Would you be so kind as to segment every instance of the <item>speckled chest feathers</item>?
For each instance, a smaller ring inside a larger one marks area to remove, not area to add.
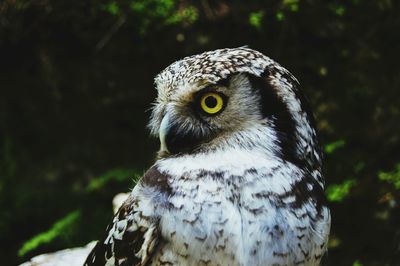
[[[156,77],[155,84],[158,91],[149,126],[153,134],[159,137],[161,143],[157,160],[140,180],[107,229],[106,233],[88,257],[84,265],[319,265],[326,249],[330,226],[330,213],[324,197],[324,182],[322,174],[322,158],[312,114],[295,78],[285,68],[257,51],[243,47],[232,49],[220,49],[185,58],[170,65]]]

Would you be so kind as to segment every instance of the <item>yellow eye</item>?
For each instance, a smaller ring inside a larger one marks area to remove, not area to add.
[[[216,114],[221,111],[224,105],[224,100],[221,95],[217,94],[218,93],[208,92],[210,93],[205,93],[201,98],[200,103],[202,110],[208,114],[212,114],[210,115]]]

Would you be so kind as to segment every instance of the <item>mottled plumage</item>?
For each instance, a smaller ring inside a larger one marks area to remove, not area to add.
[[[244,48],[222,49],[185,58],[170,65],[156,77],[155,82],[158,93],[149,125],[152,133],[159,136],[161,145],[157,160],[140,180],[107,229],[105,238],[101,239],[88,257],[86,265],[318,265],[326,249],[330,225],[330,214],[325,201],[321,154],[311,113],[294,77],[285,69],[271,59],[256,51]]]

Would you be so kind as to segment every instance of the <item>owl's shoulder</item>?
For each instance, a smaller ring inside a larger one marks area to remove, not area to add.
[[[167,178],[154,168],[150,168],[144,175],[135,187],[127,199],[118,210],[112,221],[107,228],[104,237],[98,242],[89,255],[84,265],[144,265],[151,260],[158,246],[161,242],[159,224],[159,212],[155,209],[158,207],[154,202],[154,197],[162,195],[168,189],[163,183]]]

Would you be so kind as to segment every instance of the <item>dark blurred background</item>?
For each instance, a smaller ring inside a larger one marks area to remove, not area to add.
[[[316,1],[312,0],[242,1],[204,0],[198,1],[148,0],[103,1],[31,0],[1,0],[0,5],[0,249],[1,265],[14,265],[38,254],[81,245],[99,237],[112,215],[111,200],[116,193],[129,191],[137,178],[151,165],[159,140],[150,138],[146,126],[149,115],[148,109],[156,94],[153,85],[153,77],[170,63],[185,56],[219,48],[247,45],[268,55],[289,69],[300,81],[313,107],[327,157],[326,162],[327,195],[332,211],[332,226],[327,265],[400,265],[400,72],[398,64],[400,57],[400,1],[380,0]]]

